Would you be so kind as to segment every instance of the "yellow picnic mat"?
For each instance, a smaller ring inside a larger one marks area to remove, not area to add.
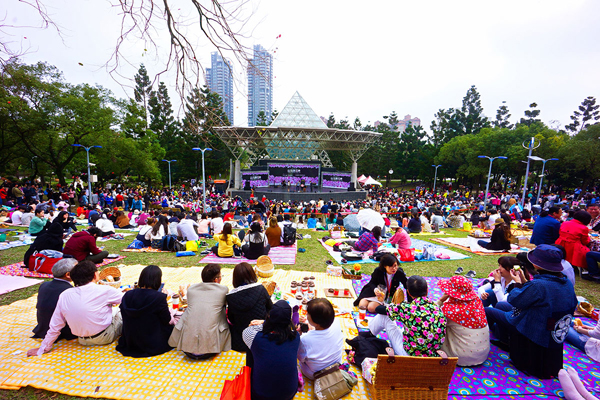
[[[159,356],[148,358],[132,358],[123,356],[115,350],[116,343],[105,346],[80,346],[75,339],[69,342],[62,340],[55,344],[51,352],[39,357],[26,357],[26,350],[39,346],[41,340],[31,339],[31,331],[36,324],[36,296],[0,308],[0,389],[17,389],[28,386],[75,396],[118,399],[218,399],[225,379],[233,379],[245,362],[245,354],[232,351],[223,353],[210,360],[191,361],[181,352],[174,350]],[[352,288],[352,281],[320,273],[301,271],[276,270],[275,275],[267,280],[274,280],[285,292],[292,280],[300,281],[306,275],[316,276],[317,296],[323,297],[322,288]],[[172,291],[177,290],[179,285],[201,281],[201,267],[179,268],[166,268],[162,268],[164,285]],[[359,382],[345,399],[361,399],[370,398],[366,383],[360,376],[360,370],[352,367],[359,378]],[[135,283],[143,266],[120,266],[123,284]],[[351,316],[342,314],[339,319],[346,337],[351,338],[358,334]],[[295,399],[313,399],[314,395],[311,381],[306,380],[305,391],[296,395]],[[353,299],[335,299],[330,300],[341,309],[351,309]],[[222,283],[231,287],[232,269],[224,268]]]
[[[445,231],[442,231],[438,232],[424,232],[414,233],[410,233],[410,236],[425,236],[442,235],[446,235],[446,233]]]

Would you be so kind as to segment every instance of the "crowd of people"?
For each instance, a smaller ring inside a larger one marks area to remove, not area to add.
[[[108,254],[96,246],[96,238],[113,234],[119,229],[137,228],[137,239],[146,246],[156,247],[169,234],[185,241],[211,237],[218,243],[210,250],[220,258],[241,257],[256,259],[275,247],[288,244],[288,234],[299,229],[330,229],[338,225],[358,234],[356,239],[345,243],[357,252],[376,251],[384,237],[398,249],[411,249],[411,232],[434,232],[444,228],[472,228],[492,231],[489,239],[478,243],[489,250],[511,250],[511,225],[534,229],[530,242],[538,247],[528,252],[498,258],[498,266],[479,285],[460,275],[434,282],[444,294],[437,302],[429,299],[430,283],[420,275],[407,275],[393,254],[382,255],[369,281],[359,293],[353,305],[376,315],[369,322],[370,335],[376,336],[384,329],[396,355],[435,356],[439,349],[457,358],[459,366],[479,366],[489,357],[490,343],[508,350],[515,367],[541,378],[554,377],[562,366],[563,342],[567,341],[582,349],[592,358],[600,362],[600,326],[576,325],[572,321],[577,302],[574,276],[600,283],[598,242],[589,234],[600,231],[600,200],[595,191],[563,193],[558,189],[539,200],[529,196],[521,206],[519,196],[494,191],[487,199],[461,188],[434,195],[421,188],[406,193],[388,189],[372,191],[367,201],[314,200],[307,202],[286,202],[260,198],[245,200],[211,192],[204,205],[197,190],[159,191],[117,187],[91,194],[93,204],[86,204],[86,190],[63,190],[58,199],[22,195],[13,205],[9,195],[2,202],[16,208],[0,217],[16,225],[26,225],[35,240],[24,256],[25,264],[33,252],[50,249],[62,252],[67,256],[52,268],[54,279],[39,288],[35,337],[43,339],[40,348],[28,350],[30,356],[48,353],[57,339],[77,339],[81,345],[104,345],[118,340],[116,350],[128,357],[150,357],[175,349],[193,360],[207,359],[229,349],[246,353],[246,364],[252,367],[252,392],[255,399],[292,399],[304,377],[312,380],[318,372],[343,360],[343,336],[331,302],[321,297],[308,302],[306,315],[300,315],[285,300],[274,303],[250,265],[242,261],[233,268],[232,290],[221,284],[221,266],[215,263],[204,266],[199,282],[179,289],[188,306],[183,314],[170,309],[162,285],[162,271],[152,264],[141,271],[137,288],[124,293],[105,285],[95,285],[99,279],[97,266]],[[356,212],[369,207],[383,214],[385,224],[366,231],[356,223]],[[75,219],[87,219],[89,227],[78,232]],[[497,340],[490,342],[490,329]]]

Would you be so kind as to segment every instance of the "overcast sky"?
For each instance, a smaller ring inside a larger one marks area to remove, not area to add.
[[[471,85],[476,85],[480,93],[485,113],[492,120],[501,101],[506,101],[515,123],[531,102],[538,102],[543,122],[560,121],[561,127],[570,122],[569,117],[586,96],[600,97],[600,23],[600,1],[594,0],[506,0],[501,2],[477,1],[312,1],[253,0],[244,5],[244,15],[250,16],[243,31],[248,37],[242,40],[245,45],[261,44],[274,54],[274,108],[281,110],[295,91],[299,92],[318,115],[327,117],[332,111],[337,119],[361,117],[363,124],[375,122],[394,110],[401,118],[407,114],[419,117],[428,131],[433,116],[439,108],[460,107],[462,98]],[[61,27],[63,40],[51,29],[24,28],[3,30],[13,35],[10,39],[29,51],[22,59],[26,62],[46,61],[62,70],[68,82],[98,84],[110,89],[119,97],[132,96],[133,92],[125,80],[116,83],[102,66],[109,59],[120,28],[119,11],[103,0],[44,0],[49,13]],[[165,58],[164,31],[157,31],[159,50],[154,53],[147,43],[136,41],[125,44],[125,59],[117,73],[132,78],[142,61],[152,74],[160,72]],[[235,125],[247,126],[246,67],[234,62],[236,82],[235,93]],[[37,25],[37,20],[32,9],[11,1],[3,1],[0,10],[10,25]],[[210,53],[215,50],[205,41],[199,41],[197,51],[204,67],[210,67]],[[174,105],[181,104],[173,88],[173,75],[166,74],[161,78],[170,87]],[[186,8],[185,0],[170,0]],[[8,37],[0,33],[3,41]]]

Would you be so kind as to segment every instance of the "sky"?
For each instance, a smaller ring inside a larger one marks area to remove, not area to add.
[[[364,124],[373,123],[394,111],[400,116],[419,117],[427,131],[436,112],[441,108],[459,107],[469,87],[474,84],[480,93],[485,115],[494,120],[498,106],[505,101],[512,115],[511,122],[517,122],[531,103],[536,102],[541,112],[540,118],[549,126],[566,125],[574,111],[587,96],[600,97],[600,25],[596,22],[600,11],[600,2],[595,0],[506,0],[501,2],[448,0],[410,1],[315,1],[249,0],[245,3],[229,0],[224,7],[240,6],[238,17],[245,23],[231,21],[241,34],[240,40],[247,48],[259,43],[274,55],[274,108],[280,111],[297,90],[318,115],[326,117],[332,112],[338,120],[359,117]],[[111,90],[118,97],[133,97],[132,79],[142,61],[152,77],[163,69],[168,50],[165,29],[157,28],[153,33],[156,45],[132,38],[124,44],[121,62],[112,77],[103,65],[109,61],[120,30],[120,16],[113,0],[42,0],[50,16],[60,27],[61,37],[52,28],[39,29],[39,19],[33,9],[21,3],[4,1],[0,6],[0,15],[7,15],[0,25],[26,26],[22,28],[2,27],[0,40],[27,51],[22,60],[27,63],[45,61],[63,71],[66,82],[98,84]],[[234,54],[224,53],[233,60],[235,82],[234,125],[247,127],[247,99],[246,66],[234,60]],[[191,28],[189,36],[195,44],[198,57],[203,67],[210,67],[210,53],[216,49]],[[175,73],[167,72],[160,77],[168,86],[176,111],[181,112],[179,95],[175,91]],[[189,21],[192,17],[187,0],[169,0],[181,15]]]

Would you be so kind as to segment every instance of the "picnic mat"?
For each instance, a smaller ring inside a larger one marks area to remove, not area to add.
[[[481,366],[468,368],[464,367],[457,367],[450,384],[448,399],[454,400],[471,399],[488,399],[492,398],[503,399],[532,398],[536,396],[540,398],[555,397],[564,397],[562,389],[558,379],[552,379],[542,380],[529,376],[518,370],[511,364],[509,354],[492,345],[488,358]],[[577,370],[582,380],[593,387],[595,382],[600,381],[600,363],[595,362],[578,349],[565,342],[564,349],[564,366],[569,365]],[[437,284],[441,277],[425,277],[428,284],[429,298],[436,300],[441,297],[442,293]],[[351,281],[357,294],[369,281],[371,275],[363,275],[363,279]],[[475,286],[479,279],[471,279]],[[358,320],[358,312],[354,317]],[[585,319],[590,322],[597,323],[589,319]],[[368,312],[367,317],[371,316]]]
[[[75,341],[58,341],[51,352],[40,357],[26,357],[26,349],[39,346],[40,341],[30,338],[32,329],[36,324],[36,296],[19,301],[7,306],[0,307],[0,389],[16,389],[27,386],[83,397],[121,399],[218,399],[225,379],[233,379],[245,362],[245,354],[232,351],[222,353],[212,359],[195,361],[190,360],[180,351],[172,350],[160,356],[139,359],[123,356],[115,350],[115,343],[105,346],[81,346]],[[164,282],[169,290],[176,291],[179,284],[200,282],[201,267],[185,268],[162,268]],[[351,282],[321,273],[310,272],[316,277],[317,290],[327,287],[351,288]],[[291,280],[301,280],[308,272],[276,270],[275,275],[269,280],[275,280],[283,288],[288,288]],[[120,266],[123,283],[132,283],[137,280],[144,265],[133,266]],[[369,398],[365,381],[361,377],[350,395],[343,398],[356,400]],[[345,335],[352,337],[357,334],[351,317],[338,317]],[[305,391],[296,395],[296,400],[309,400],[314,398],[312,382],[306,379]],[[222,271],[222,283],[231,287],[232,269],[225,267]],[[333,299],[332,302],[342,308],[351,306],[352,299]],[[352,366],[352,371],[360,376],[360,371]]]
[[[456,260],[465,259],[470,257],[451,250],[446,249],[444,246],[435,245],[438,251],[442,251],[450,257],[449,260]],[[341,264],[342,256],[341,252],[334,251],[332,246],[325,244],[323,240],[319,238],[319,242],[323,246],[338,264]],[[411,247],[418,250],[422,250],[424,245],[429,244],[433,244],[423,240],[413,238],[411,241]],[[353,261],[347,261],[348,264],[365,263],[379,263],[379,261],[375,261],[367,257],[367,258],[361,260]],[[435,261],[447,261],[442,259],[437,259]],[[434,260],[415,260],[418,261],[432,261]],[[367,254],[371,254],[371,252],[367,252]],[[399,261],[403,264],[405,262]]]
[[[174,253],[174,252],[163,250],[155,249],[151,247],[145,247],[147,248],[137,249],[133,249],[126,248],[120,251],[122,252],[126,252],[145,253]]]
[[[21,276],[14,276],[0,275],[0,295],[16,290],[35,285],[44,281],[37,279],[26,278]]]
[[[410,236],[423,236],[442,235],[446,235],[446,233],[445,231],[442,231],[438,232],[424,232],[414,233],[410,233]]]
[[[27,277],[47,278],[51,278],[54,276],[51,274],[47,274],[31,271],[27,268],[23,268],[24,264],[22,261],[17,263],[13,264],[2,267],[0,267],[0,275],[20,276]],[[98,268],[100,268],[104,266],[121,260],[127,256],[119,256],[118,258],[112,259],[105,259],[101,264],[97,264]]]
[[[520,248],[518,247],[507,252],[500,250],[489,250],[482,247],[477,243],[478,239],[471,237],[461,238],[451,237],[446,238],[435,238],[431,239],[432,241],[471,252],[472,253],[480,255],[500,255],[515,254],[524,251],[530,251],[526,248]],[[485,240],[490,238],[481,238]]]
[[[296,263],[297,243],[295,243],[291,246],[280,246],[271,248],[268,255],[276,266],[279,264],[292,265]],[[242,262],[246,262],[252,264],[256,264],[256,260],[250,260],[242,256],[241,258],[235,258],[231,257],[225,258],[219,257],[211,252],[211,253],[198,262],[201,263],[236,264]],[[210,252],[210,247],[208,249]]]

